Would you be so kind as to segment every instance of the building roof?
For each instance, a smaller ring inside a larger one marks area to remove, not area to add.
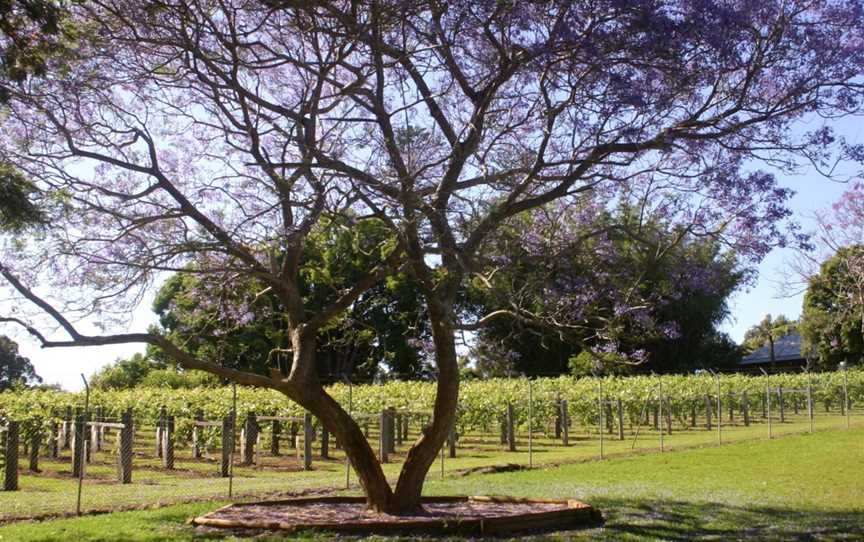
[[[779,362],[804,360],[804,356],[801,353],[801,336],[796,330],[774,341],[775,362]],[[739,365],[749,365],[767,363],[771,363],[770,354],[770,347],[767,343],[742,359]]]

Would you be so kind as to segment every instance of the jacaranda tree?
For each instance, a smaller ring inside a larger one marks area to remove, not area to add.
[[[611,206],[631,184],[676,197],[669,212],[696,230],[722,228],[728,237],[757,255],[786,240],[787,191],[754,165],[761,161],[792,169],[797,160],[825,162],[861,151],[835,139],[829,126],[790,130],[797,120],[861,113],[864,63],[864,10],[858,0],[731,2],[693,0],[499,2],[495,1],[366,0],[326,2],[201,0],[100,0],[70,5],[70,17],[85,35],[77,45],[78,61],[17,84],[3,83],[9,98],[2,115],[1,157],[61,202],[47,232],[4,241],[0,272],[23,308],[1,319],[24,327],[47,347],[142,342],[158,346],[184,367],[204,370],[240,383],[277,389],[313,413],[342,442],[373,509],[398,514],[418,509],[424,479],[453,423],[459,388],[455,333],[503,317],[526,317],[504,307],[470,322],[458,321],[454,308],[462,282],[482,279],[476,265],[493,233],[521,213],[553,203],[566,206],[595,191]],[[437,370],[437,393],[431,423],[409,450],[395,486],[391,487],[360,428],[317,381],[315,336],[378,282],[399,271],[410,271],[424,297]],[[114,317],[123,317],[160,272],[186,272],[190,264],[199,275],[253,278],[279,298],[293,361],[287,374],[256,375],[195,356],[159,333],[111,333]],[[393,240],[375,248],[376,263],[316,310],[310,310],[298,287],[300,260],[308,234],[323,216],[349,215],[383,221],[394,233]],[[89,314],[106,328],[104,335],[83,334],[73,322]],[[52,323],[68,337],[48,335]]]

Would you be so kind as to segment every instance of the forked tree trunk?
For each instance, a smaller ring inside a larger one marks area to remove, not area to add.
[[[339,440],[357,475],[371,509],[390,514],[404,514],[417,511],[420,507],[420,498],[427,473],[445,442],[455,418],[459,387],[459,379],[454,330],[449,317],[451,306],[435,301],[429,303],[429,311],[439,373],[432,422],[409,450],[394,492],[390,487],[379,461],[359,425],[319,384],[313,370],[315,358],[315,339],[295,336],[292,341],[295,359],[294,367],[283,392],[317,417],[328,430]]]
[[[314,374],[315,352],[314,338],[302,337],[297,333],[292,339],[295,360],[286,388],[282,390],[288,397],[312,413],[340,442],[356,473],[370,508],[380,512],[390,512],[393,508],[393,493],[387,481],[380,464],[374,452],[356,421],[323,389]]]
[[[408,452],[395,489],[395,513],[409,513],[419,508],[423,486],[427,473],[445,442],[455,419],[459,388],[459,375],[455,342],[455,334],[450,316],[452,304],[446,305],[432,299],[427,302],[439,374],[437,381],[436,394],[431,425],[423,430],[423,434]]]

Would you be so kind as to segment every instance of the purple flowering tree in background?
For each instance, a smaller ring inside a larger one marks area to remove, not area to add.
[[[760,161],[791,170],[798,160],[826,163],[851,150],[825,127],[796,138],[788,128],[798,120],[861,113],[864,64],[864,12],[856,1],[717,2],[691,1],[497,3],[492,1],[238,2],[101,0],[70,6],[72,20],[92,31],[80,44],[78,62],[19,84],[3,84],[10,101],[3,112],[0,156],[54,197],[53,222],[36,236],[3,240],[0,272],[22,309],[1,319],[25,327],[47,347],[145,342],[159,347],[184,367],[201,369],[241,383],[278,389],[313,413],[341,441],[373,508],[396,514],[418,509],[425,476],[453,423],[459,386],[455,333],[461,328],[476,328],[508,311],[460,323],[454,309],[462,283],[482,272],[478,265],[494,233],[520,214],[555,202],[565,208],[594,191],[608,191],[611,206],[629,183],[647,176],[655,194],[671,194],[691,228],[725,222],[723,232],[758,251],[784,241],[785,194],[770,177],[747,166]],[[359,427],[318,382],[314,357],[316,334],[377,282],[402,269],[411,272],[425,297],[438,374],[433,420],[408,452],[395,487],[391,487]],[[90,315],[110,330],[161,273],[190,271],[230,282],[239,276],[253,278],[278,297],[293,357],[288,375],[261,376],[200,359],[157,333],[82,334],[74,319]],[[299,259],[308,233],[322,217],[349,214],[385,221],[395,240],[377,249],[378,262],[326,306],[310,312],[298,288]],[[52,324],[69,336],[55,341],[47,332]]]
[[[864,182],[855,179],[836,202],[828,208],[817,211],[813,217],[816,226],[811,234],[811,245],[795,251],[792,257],[787,261],[781,289],[782,294],[793,296],[804,292],[811,280],[819,274],[821,265],[845,247],[864,244]],[[864,266],[857,273],[864,275]],[[853,261],[852,271],[857,270]]]
[[[711,367],[735,356],[736,350],[714,327],[728,315],[726,298],[753,275],[749,264],[760,259],[764,249],[726,232],[727,219],[708,223],[704,217],[688,222],[689,212],[679,217],[682,205],[668,194],[655,193],[644,179],[631,182],[626,193],[615,197],[607,191],[595,191],[581,198],[579,205],[551,205],[522,215],[495,234],[491,246],[482,256],[482,280],[472,281],[467,293],[466,311],[479,317],[497,309],[512,317],[497,319],[479,330],[475,347],[480,374],[502,375],[514,369],[527,374],[565,373],[569,367],[580,374],[595,372],[623,372]],[[775,191],[777,202],[786,199],[784,191]],[[619,207],[610,210],[606,205],[615,199]],[[753,217],[760,224],[774,219]]]

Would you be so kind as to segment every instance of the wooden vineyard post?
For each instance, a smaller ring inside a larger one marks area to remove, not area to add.
[[[166,421],[167,413],[166,407],[163,404],[160,408],[155,434],[156,438],[155,446],[157,458],[163,458],[163,446],[164,430]]]
[[[278,420],[271,420],[271,445],[270,450],[272,456],[276,457],[280,456],[280,446],[281,422]]]
[[[174,468],[175,457],[174,452],[174,439],[175,419],[173,415],[168,415],[165,419],[164,428],[162,436],[162,441],[163,445],[162,454],[163,467],[168,470],[173,470]]]
[[[69,449],[71,445],[71,441],[73,428],[73,415],[71,406],[67,406],[65,412],[64,416],[63,429],[63,434],[62,445],[63,449]]]
[[[19,489],[18,480],[18,458],[19,436],[19,422],[15,421],[7,421],[5,433],[5,443],[3,451],[4,459],[4,464],[3,491],[16,491]]]
[[[721,385],[719,377],[720,376],[715,374],[715,379],[717,383],[717,428],[718,444],[722,444],[722,414],[721,391]]]
[[[696,423],[697,418],[697,410],[695,402],[694,402],[692,403],[691,404],[691,408],[690,427],[695,429],[697,422]]]
[[[96,452],[99,448],[98,438],[99,432],[99,425],[88,425],[87,429],[88,433],[88,439],[87,460],[88,464],[91,460],[91,454]],[[94,416],[98,424],[98,414]]]
[[[554,422],[555,424],[554,432],[555,434],[555,439],[557,440],[562,438],[562,411],[563,413],[561,402],[560,393],[556,393],[555,406],[555,413],[556,413]]]
[[[258,426],[255,412],[250,411],[247,415],[241,437],[241,465],[245,466],[249,466],[254,463],[255,451],[255,447],[257,440]]]
[[[742,395],[742,402],[741,407],[742,411],[742,415],[745,427],[750,427],[749,399],[748,392],[744,391]]]
[[[194,419],[196,423],[192,428],[192,455],[193,459],[198,459],[202,458],[201,441],[200,433],[203,428],[197,424],[197,422],[203,422],[204,418],[203,411],[199,408],[195,413]]]
[[[447,440],[448,444],[450,458],[456,458],[456,445],[458,436],[456,430],[455,419],[452,425],[451,425]]]
[[[508,450],[512,452],[516,451],[515,421],[515,412],[512,403],[507,404],[506,418],[507,440]]]
[[[389,446],[387,442],[387,436],[389,435],[389,431],[387,427],[388,423],[388,414],[387,409],[383,409],[380,414],[379,421],[379,461],[382,463],[389,463]]]
[[[782,386],[777,388],[778,394],[779,416],[780,423],[785,423],[785,408],[783,390]]]
[[[560,421],[561,435],[563,446],[569,446],[569,418],[568,401],[565,399],[559,401],[560,409]]]
[[[403,414],[397,413],[395,420],[395,431],[396,443],[399,447],[403,445],[403,431],[402,429],[404,421]]]
[[[43,436],[41,420],[34,420],[34,426],[31,432],[30,437],[29,462],[28,469],[31,472],[36,473],[40,472],[38,464],[39,460],[39,455]]]
[[[770,388],[766,387],[765,394],[766,401],[767,415],[768,432],[769,440],[773,438],[772,428],[771,407],[771,401]]]
[[[387,407],[387,414],[388,421],[387,426],[387,437],[388,453],[394,454],[396,450],[396,428],[395,424],[396,416],[396,411],[394,407]]]
[[[614,425],[614,417],[613,417],[611,400],[607,400],[604,402],[605,416],[605,422],[607,434],[613,434],[614,430],[613,423]]]
[[[669,403],[668,396],[666,396],[666,402],[665,417],[667,434],[672,436],[672,413],[671,404]]]
[[[704,400],[705,405],[706,421],[706,429],[710,431],[712,428],[712,407],[710,395],[706,394]]]
[[[93,444],[92,449],[97,452],[102,451],[104,430],[102,426],[98,425],[93,433]],[[104,410],[102,406],[96,406],[96,422],[104,422]]]
[[[91,463],[91,443],[92,441],[91,436],[93,429],[89,423],[91,418],[90,415],[89,410],[84,409],[82,411],[84,415],[83,443],[84,449],[84,459],[85,463]]]
[[[231,455],[233,451],[234,442],[233,433],[233,416],[230,414],[223,418],[222,423],[221,446],[221,464],[220,473],[221,477],[226,478],[230,476]]]
[[[118,461],[118,481],[122,484],[130,484],[132,481],[132,462],[133,454],[132,437],[133,433],[132,410],[128,409],[122,414],[121,421],[124,427],[120,431],[118,436],[119,440]]]
[[[320,427],[321,437],[320,454],[322,459],[329,459],[329,445],[330,437],[328,429],[322,423]]]
[[[56,459],[59,455],[59,441],[60,437],[59,430],[59,424],[55,421],[51,421],[50,423],[48,447],[48,456],[53,459]]]
[[[73,476],[78,479],[83,475],[83,470],[85,442],[85,419],[83,413],[76,416],[72,438],[72,445],[73,455],[72,459],[73,465]]]
[[[624,441],[623,413],[623,408],[622,401],[619,396],[616,400],[617,414],[618,436],[619,440]]]
[[[661,453],[664,452],[664,430],[662,426],[663,410],[662,382],[663,380],[659,380],[658,389],[658,403],[657,407],[655,411],[655,428],[657,428],[656,422],[658,414],[661,419],[661,425],[659,428],[659,437],[660,449]]]
[[[312,445],[314,438],[314,434],[312,422],[312,416],[310,412],[305,412],[303,425],[304,441],[303,460],[304,470],[312,470]]]

